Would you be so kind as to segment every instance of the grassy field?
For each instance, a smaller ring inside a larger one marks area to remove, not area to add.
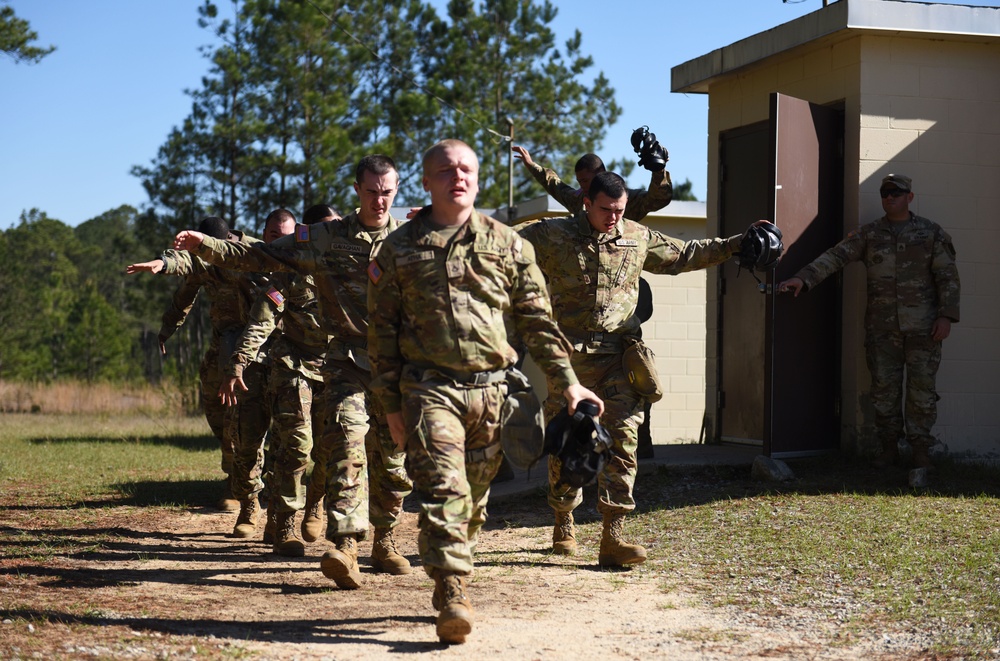
[[[847,645],[853,632],[917,632],[932,640],[925,658],[1000,659],[1000,469],[943,462],[936,471],[929,490],[908,489],[905,470],[877,471],[848,458],[827,457],[790,463],[798,479],[778,486],[753,482],[746,467],[670,467],[640,476],[637,488],[638,512],[627,519],[626,534],[649,548],[651,561],[635,572],[662,583],[662,591],[696,591],[707,605],[734,608],[749,617],[821,629],[834,627]],[[208,506],[219,496],[218,448],[202,418],[170,418],[4,414],[0,420],[0,580],[16,580],[19,563],[87,552],[95,548],[57,548],[45,529],[48,525],[81,528],[110,508],[121,508],[122,516],[154,516],[159,511]],[[491,506],[492,521],[550,520],[542,493]],[[594,551],[600,528],[590,494],[579,512],[580,537]],[[5,525],[12,512],[45,508],[45,521],[32,530]],[[0,590],[0,620],[16,616],[8,592]],[[90,536],[85,543],[100,549],[101,537]],[[57,544],[73,546],[75,538],[61,537]],[[0,658],[4,647],[0,630]]]

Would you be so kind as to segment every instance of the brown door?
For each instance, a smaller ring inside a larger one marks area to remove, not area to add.
[[[722,175],[720,207],[722,236],[739,233],[760,217],[773,220],[784,233],[785,254],[774,273],[758,274],[764,285],[762,293],[749,273],[738,274],[734,259],[721,268],[720,299],[718,438],[723,441],[761,444],[767,456],[786,457],[824,452],[839,446],[840,279],[833,279],[801,297],[775,296],[773,284],[791,275],[837,241],[841,236],[843,187],[842,142],[843,112],[782,95],[772,94],[770,121],[726,133],[720,138]]]

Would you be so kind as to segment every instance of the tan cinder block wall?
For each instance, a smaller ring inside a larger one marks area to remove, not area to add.
[[[915,198],[911,210],[942,225],[954,239],[962,285],[962,319],[943,346],[943,358],[938,378],[939,414],[934,433],[954,453],[997,457],[1000,452],[1000,271],[1000,44],[908,38],[866,37],[861,40],[861,103],[859,197],[857,206],[862,222],[874,219],[883,213],[877,194],[881,177],[893,170],[913,177]]]
[[[939,222],[954,238],[963,288],[962,319],[945,343],[938,382],[941,399],[935,434],[953,453],[1000,457],[1000,238],[1000,44],[924,38],[858,34],[846,40],[824,38],[773,57],[760,66],[719,79],[709,90],[709,181],[707,207],[707,234],[718,233],[719,132],[768,120],[770,92],[779,92],[821,104],[841,102],[845,109],[845,232],[883,215],[877,193],[882,175],[899,171],[914,178],[914,212]],[[845,448],[864,449],[873,443],[868,395],[870,384],[864,354],[865,277],[863,268],[854,264],[844,271],[842,442]],[[706,402],[710,426],[714,424],[717,318],[715,272],[708,272],[707,307]]]
[[[700,435],[705,407],[706,301],[706,271],[697,271],[674,276],[643,273],[653,293],[654,315],[642,325],[643,338],[656,355],[657,369],[666,393],[662,399],[653,405],[650,415],[650,433],[654,444],[697,442]],[[651,228],[683,241],[705,238],[705,219],[664,219],[648,216],[644,223]]]

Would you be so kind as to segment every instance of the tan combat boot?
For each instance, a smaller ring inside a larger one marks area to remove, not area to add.
[[[880,469],[884,469],[897,463],[899,458],[898,441],[883,441],[882,445],[882,449],[880,453],[872,462],[873,467]]]
[[[643,563],[646,559],[646,551],[641,545],[625,543],[622,539],[623,527],[625,514],[605,514],[603,518],[603,530],[599,553],[599,565],[603,567],[618,567]]]
[[[435,596],[432,601],[436,601],[440,609],[436,623],[436,629],[440,642],[448,644],[460,644],[465,642],[465,638],[472,630],[474,612],[470,601],[465,592],[465,578],[453,573],[436,570],[434,574],[435,584]]]
[[[574,520],[572,512],[555,512],[555,524],[553,530],[553,545],[552,549],[554,554],[561,555],[571,556],[576,554],[578,548],[575,536]]]
[[[276,525],[275,538],[273,544],[273,551],[275,554],[287,557],[303,557],[305,554],[305,547],[301,540],[296,536],[295,523],[295,511],[276,513]]]
[[[306,542],[312,543],[319,539],[323,531],[323,494],[309,489],[306,495],[306,500],[301,528],[302,539]]]
[[[220,511],[236,511],[241,509],[241,502],[235,498],[232,491],[231,478],[227,476],[224,483],[222,495],[216,506]]]
[[[275,540],[277,511],[277,497],[272,490],[270,497],[266,513],[266,519],[262,541],[266,544],[273,544]]]
[[[233,531],[233,536],[239,538],[249,538],[253,536],[257,528],[260,511],[260,507],[257,496],[254,495],[241,502],[240,512]]]
[[[392,528],[375,528],[375,533],[371,557],[374,570],[394,575],[402,575],[410,573],[411,567],[409,562],[396,548]]]
[[[360,587],[362,581],[357,561],[358,549],[356,535],[350,534],[339,536],[335,539],[335,549],[326,552],[321,559],[321,570],[324,576],[334,581],[341,589],[356,589]]]

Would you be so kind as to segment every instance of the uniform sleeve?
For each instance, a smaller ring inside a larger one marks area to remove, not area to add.
[[[247,365],[254,361],[264,344],[276,329],[278,321],[284,309],[282,293],[275,287],[271,285],[259,292],[248,313],[248,322],[241,334],[226,370],[230,376],[241,376]]]
[[[386,413],[396,413],[402,410],[402,400],[399,384],[403,365],[403,360],[399,345],[399,335],[402,322],[402,309],[401,290],[398,282],[393,255],[395,251],[384,241],[375,258],[368,267],[369,278],[367,300],[369,318],[368,337],[368,354],[373,377],[370,387],[379,399]]]
[[[163,275],[186,276],[205,273],[208,269],[208,265],[188,251],[181,251],[170,249],[163,251],[161,257],[164,262],[164,268],[161,272]]]
[[[624,213],[624,217],[631,220],[640,221],[647,215],[668,205],[672,199],[672,184],[669,172],[665,170],[651,173],[651,180],[647,190],[628,190],[629,197]]]
[[[708,268],[723,263],[739,250],[742,235],[736,235],[732,237],[695,240],[683,242],[656,231],[649,230],[648,248],[643,270],[661,274],[675,275],[680,273]]]
[[[278,271],[299,272],[303,264],[309,261],[305,254],[310,248],[297,246],[295,235],[287,235],[269,244],[261,242],[250,244],[236,243],[206,236],[202,243],[195,251],[197,255],[209,263],[228,269],[249,272],[267,272]]]
[[[937,292],[938,310],[938,317],[945,317],[954,322],[960,322],[960,281],[956,263],[956,252],[951,237],[942,229],[938,228],[935,238],[931,266],[931,270]]]
[[[572,346],[562,333],[554,319],[543,276],[535,260],[535,250],[530,242],[517,237],[512,248],[515,272],[511,294],[512,317],[518,336],[522,340],[532,357],[548,378],[550,389],[561,394],[566,388],[579,382],[570,362]]]
[[[865,253],[867,240],[865,233],[855,230],[839,243],[822,254],[809,264],[801,269],[795,276],[804,282],[806,289],[811,289],[831,275],[842,269],[848,263],[860,260]]]
[[[200,281],[193,277],[187,277],[174,293],[170,305],[162,315],[159,337],[164,340],[172,336],[184,323],[193,306],[202,285]]]
[[[550,195],[572,213],[576,213],[583,208],[583,199],[582,192],[564,183],[554,171],[548,168],[544,168],[536,163],[525,164],[531,175],[546,191]]]

